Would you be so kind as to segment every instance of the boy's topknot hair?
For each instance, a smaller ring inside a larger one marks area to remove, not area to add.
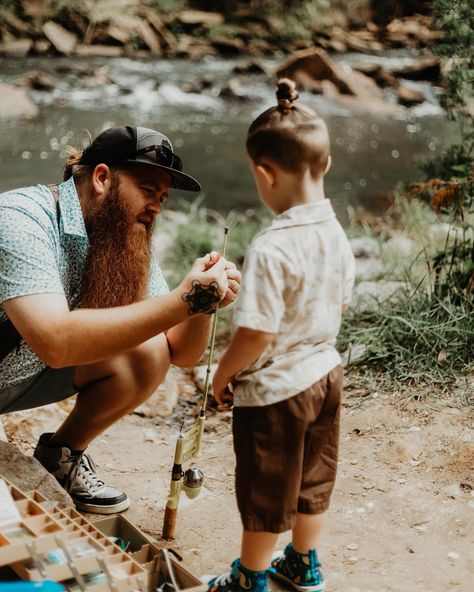
[[[277,81],[277,86],[276,95],[278,104],[278,108],[280,112],[284,113],[288,113],[293,107],[293,103],[298,99],[299,95],[296,89],[296,84],[291,80],[287,78],[282,78]]]
[[[294,81],[287,78],[282,78],[277,81],[276,86],[277,105],[268,109],[258,116],[250,126],[248,131],[246,143],[247,152],[255,164],[259,164],[264,159],[269,159],[290,172],[302,173],[308,166],[314,178],[320,176],[326,169],[329,156],[329,134],[325,123],[316,112],[303,105],[295,103],[299,96]]]

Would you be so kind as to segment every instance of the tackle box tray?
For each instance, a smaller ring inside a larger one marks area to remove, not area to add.
[[[153,592],[165,584],[165,590],[180,592],[205,592],[207,587],[173,557],[122,516],[118,515],[89,521],[73,508],[62,509],[46,498],[38,491],[25,493],[0,476],[5,483],[19,515],[19,520],[0,528],[0,567],[9,566],[21,580],[35,581],[47,579],[60,582],[68,592],[84,591],[91,592]],[[127,548],[123,549],[115,542],[115,538],[128,542]]]

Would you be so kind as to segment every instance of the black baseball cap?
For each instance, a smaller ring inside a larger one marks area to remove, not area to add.
[[[84,151],[79,164],[96,165],[101,163],[112,165],[125,162],[145,164],[157,167],[168,172],[172,176],[171,187],[187,191],[198,192],[202,189],[198,181],[182,171],[182,160],[174,153],[171,142],[164,134],[148,128],[129,126],[110,128],[100,133]]]

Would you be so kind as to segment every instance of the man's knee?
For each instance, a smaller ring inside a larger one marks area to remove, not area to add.
[[[128,396],[135,394],[140,397],[150,395],[159,385],[163,381],[170,364],[170,355],[167,338],[161,334],[144,343],[119,355],[95,364],[75,367],[74,384],[80,391],[91,384],[101,380],[112,378],[118,379],[119,383],[127,392]]]
[[[170,354],[167,340],[164,335],[160,335],[130,350],[123,355],[126,357],[126,365],[133,381],[136,385],[138,393],[146,390],[155,390],[163,380],[170,366]]]

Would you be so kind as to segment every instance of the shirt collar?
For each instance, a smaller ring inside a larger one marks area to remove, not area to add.
[[[336,217],[333,207],[329,199],[325,199],[320,201],[308,204],[294,206],[285,211],[274,219],[270,227],[262,231],[259,235],[269,231],[296,226],[307,225],[325,222],[330,220]]]
[[[74,235],[86,238],[88,237],[79,198],[73,177],[59,185],[59,206],[61,217],[62,230],[65,234]]]

